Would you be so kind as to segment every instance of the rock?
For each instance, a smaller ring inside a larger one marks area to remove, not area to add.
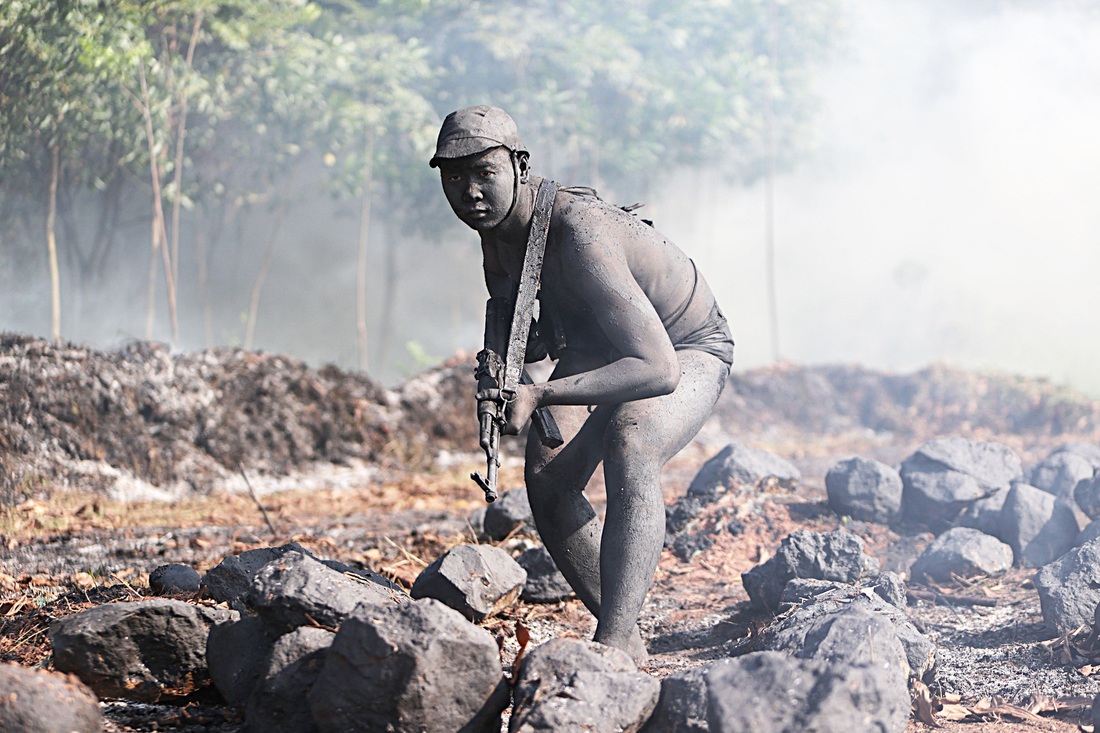
[[[396,604],[408,601],[408,595],[371,581],[355,579],[333,569],[310,556],[296,551],[288,551],[264,566],[256,573],[248,597],[248,603],[272,629],[281,634],[301,626],[316,625],[335,628],[361,603],[378,604]]]
[[[791,486],[801,481],[801,473],[793,464],[773,454],[736,443],[731,443],[704,464],[689,486],[688,496],[712,498],[731,490],[755,486],[768,479],[773,479],[782,485]]]
[[[308,695],[323,666],[328,649],[335,636],[333,632],[314,627],[301,627],[278,638],[274,643],[257,682],[248,700],[245,717],[247,730],[258,733],[278,730],[282,733],[312,733],[318,730],[310,709]]]
[[[864,554],[862,538],[839,528],[827,535],[800,529],[785,538],[772,558],[742,574],[743,584],[754,606],[760,610],[774,611],[778,606],[787,582],[794,578],[810,578],[855,583],[866,577],[876,574],[879,568],[878,561]]]
[[[208,608],[168,599],[109,604],[91,608],[59,619],[51,625],[49,635],[53,648],[55,669],[75,674],[100,697],[116,697],[148,702],[186,697],[210,683],[205,654],[208,632],[211,624],[233,618],[232,612]]]
[[[904,609],[907,604],[907,588],[905,582],[899,574],[891,571],[885,571],[870,579],[865,585],[871,587],[877,595],[888,603],[900,609]]]
[[[437,601],[429,599],[395,606],[364,606],[344,622],[331,645],[322,671],[309,694],[311,710],[320,730],[329,733],[371,733],[375,731],[446,733],[499,733],[502,712],[508,703],[509,689],[501,668],[497,644],[487,630],[471,625],[460,614]]]
[[[715,531],[702,531],[700,532],[689,532],[678,535],[673,539],[669,548],[675,557],[684,562],[688,562],[694,557],[706,551],[712,547],[715,541]]]
[[[661,680],[661,687],[658,702],[651,716],[642,728],[640,733],[707,733],[710,729],[706,719],[707,713],[708,693],[706,681],[706,674],[717,665],[728,663],[732,660],[720,660],[714,663],[701,665],[667,676]]]
[[[391,591],[397,591],[399,596],[402,596],[404,600],[408,600],[407,595],[402,587],[384,576],[368,568],[355,568],[335,560],[319,559],[323,565],[346,576],[352,576],[352,580],[363,580]],[[306,550],[305,554],[311,557],[317,558]]]
[[[1064,500],[1029,485],[1020,483],[1014,485],[1008,494],[1001,516],[1000,537],[1012,547],[1016,564],[1025,567],[1039,567],[1054,560],[1072,548],[1080,529],[1076,516],[1071,506]]]
[[[474,510],[468,517],[468,522],[475,536],[480,539],[487,539],[484,526],[485,517],[489,505],[483,505]]]
[[[938,438],[927,442],[903,462],[900,471],[903,483],[902,513],[905,520],[941,532],[970,504],[1009,488],[1010,482],[1021,475],[1020,457],[1008,447],[998,443],[974,441],[961,438]]]
[[[850,593],[861,592],[872,592],[885,602],[902,610],[907,604],[907,589],[901,577],[895,572],[883,572],[855,584],[842,583],[835,581],[805,578],[796,578],[789,581],[784,589],[778,609],[780,612],[793,605],[799,605],[822,594],[841,588]]]
[[[1081,480],[1092,479],[1095,467],[1088,459],[1074,452],[1068,451],[1056,451],[1039,463],[1031,467],[1027,474],[1027,484],[1062,498],[1072,498],[1076,487]]]
[[[902,483],[899,473],[891,467],[876,461],[857,457],[853,457],[838,463],[830,469],[825,478],[829,507],[840,516],[849,516],[857,520],[887,524],[893,522],[901,511]]]
[[[514,690],[514,703],[508,733],[554,732],[558,731],[627,732],[638,731],[652,713],[658,701],[661,685],[656,679],[638,671],[628,655],[620,650],[593,642],[557,637],[528,652],[520,664]]]
[[[1068,552],[1040,569],[1033,578],[1039,597],[1044,620],[1062,633],[1072,631],[1083,625],[1093,623],[1095,610],[1100,601],[1100,540],[1094,540]]]
[[[911,567],[911,577],[916,580],[926,580],[949,582],[956,578],[969,578],[979,576],[999,576],[1011,568],[1013,563],[1013,548],[994,537],[971,528],[958,527],[946,531],[934,540]]]
[[[529,534],[535,534],[536,530],[533,516],[526,489],[521,487],[503,492],[497,500],[486,506],[483,523],[483,529],[485,534],[494,541],[499,541],[503,540],[515,531],[523,531]]]
[[[503,550],[491,545],[460,545],[451,549],[422,571],[413,584],[411,594],[414,599],[434,598],[457,610],[468,619],[476,623],[512,605],[521,594],[527,573]]]
[[[1100,538],[1100,520],[1094,520],[1087,525],[1078,535],[1075,541],[1075,547],[1079,547],[1095,539]]]
[[[1100,445],[1081,442],[1068,442],[1058,446],[1052,453],[1065,452],[1070,452],[1085,458],[1096,469],[1100,469]]]
[[[553,603],[564,599],[572,595],[573,591],[567,580],[560,572],[546,548],[540,545],[527,550],[516,561],[526,573],[526,579],[521,595],[522,600],[529,603]]]
[[[177,564],[169,564],[158,567],[150,574],[149,581],[151,590],[158,595],[167,595],[187,593],[193,594],[198,592],[200,588],[200,574],[189,565]]]
[[[268,563],[291,551],[309,555],[308,551],[297,543],[292,542],[279,547],[261,548],[226,557],[204,577],[202,585],[206,596],[218,602],[224,602],[238,611],[247,610],[246,599],[254,577],[259,570]]]
[[[1001,514],[1009,490],[998,490],[986,497],[973,502],[964,508],[955,520],[956,526],[974,529],[1002,540],[1000,536],[1001,528]]]
[[[934,666],[934,646],[928,638],[919,632],[905,613],[867,588],[863,589],[832,581],[801,580],[788,586],[790,592],[784,595],[782,608],[785,612],[778,620],[761,632],[757,648],[796,654],[810,645],[807,639],[812,639],[816,633],[838,613],[854,608],[861,608],[890,622],[905,653],[911,676],[924,680]],[[807,586],[817,585],[813,593],[807,593]]]
[[[1082,479],[1074,489],[1072,495],[1079,508],[1092,520],[1100,519],[1100,473],[1090,478]]]
[[[13,663],[0,663],[0,730],[24,733],[98,733],[103,730],[103,720],[96,697],[77,677],[39,670],[32,670]]]
[[[244,704],[254,688],[277,635],[271,631],[260,617],[251,616],[216,624],[210,629],[206,649],[206,658],[210,676],[215,686],[227,702],[233,705]]]
[[[707,673],[709,729],[715,733],[741,733],[745,731],[767,731],[771,733],[850,733],[854,731],[880,731],[884,733],[900,733],[905,730],[909,708],[909,697],[906,688],[883,683],[868,667],[847,667],[765,651],[747,655],[716,666]]]

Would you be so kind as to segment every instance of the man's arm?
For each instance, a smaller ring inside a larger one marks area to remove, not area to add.
[[[653,305],[636,280],[627,261],[620,225],[604,211],[589,208],[582,213],[564,216],[561,252],[563,270],[569,273],[572,293],[588,305],[606,337],[622,356],[613,363],[582,373],[529,387],[517,396],[510,427],[520,424],[534,408],[556,404],[590,404],[615,403],[667,394],[676,389],[680,374],[675,350]]]

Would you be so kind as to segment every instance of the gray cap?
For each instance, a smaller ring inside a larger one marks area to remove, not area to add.
[[[438,137],[435,155],[428,164],[432,167],[436,167],[442,159],[460,158],[503,146],[512,151],[527,151],[520,139],[516,124],[505,111],[497,107],[481,105],[461,109],[451,113],[445,118]]]

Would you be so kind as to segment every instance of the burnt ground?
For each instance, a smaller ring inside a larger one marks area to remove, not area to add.
[[[286,357],[227,350],[179,355],[147,343],[110,353],[0,333],[0,660],[49,666],[48,624],[52,619],[98,603],[135,600],[148,594],[148,573],[165,562],[189,563],[203,573],[227,554],[295,539],[321,556],[376,569],[408,587],[425,565],[455,543],[474,541],[466,519],[482,500],[467,474],[480,467],[468,401],[471,363],[463,357],[388,391],[357,374],[330,368],[315,370]],[[895,464],[932,436],[951,435],[1004,442],[1032,463],[1068,440],[1100,444],[1100,403],[1039,380],[934,367],[909,375],[882,374],[853,366],[814,367],[782,366],[735,373],[710,422],[665,471],[666,503],[681,497],[701,464],[732,440],[775,452],[800,466],[804,480],[792,489],[763,488],[735,508],[745,531],[719,534],[711,546],[686,562],[664,553],[641,622],[652,655],[646,671],[659,677],[726,655],[768,621],[750,612],[739,574],[766,558],[795,529],[828,531],[842,525],[862,536],[887,569],[904,571],[932,536],[840,519],[825,506],[824,473],[836,462],[854,454]],[[1029,571],[1016,570],[1004,577],[934,588],[913,586],[908,611],[938,646],[937,679],[927,694],[936,722],[949,731],[1077,730],[1100,687],[1100,659],[1094,659],[1085,634],[1062,640],[1043,624]],[[108,730],[240,730],[240,715],[207,697],[167,706],[104,702]],[[595,625],[577,600],[551,605],[521,605],[484,624],[501,641],[504,666],[509,671],[525,628],[534,644],[559,635],[589,637]],[[518,443],[509,439],[501,484],[506,488],[521,484]],[[517,534],[502,545],[517,553],[535,539]],[[595,485],[589,494],[598,507],[603,489]],[[910,731],[930,727],[914,718]]]

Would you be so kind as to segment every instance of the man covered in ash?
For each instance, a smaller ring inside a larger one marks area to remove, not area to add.
[[[706,281],[684,253],[643,220],[598,198],[591,189],[559,188],[553,198],[539,289],[538,338],[557,363],[547,383],[519,385],[508,407],[506,433],[517,434],[537,408],[549,408],[566,442],[557,448],[545,448],[532,429],[526,452],[525,481],[538,533],[562,573],[598,622],[594,640],[627,651],[639,664],[648,657],[637,623],[663,547],[665,512],[660,480],[661,468],[698,433],[728,380],[734,345],[725,320]],[[515,299],[542,178],[531,174],[528,156],[511,116],[497,107],[477,106],[460,109],[445,118],[430,166],[439,168],[444,194],[457,217],[480,235],[486,283],[491,299]],[[603,527],[583,491],[602,461],[607,501]],[[500,394],[479,385],[478,401],[497,399]],[[502,344],[486,344],[501,353]]]

